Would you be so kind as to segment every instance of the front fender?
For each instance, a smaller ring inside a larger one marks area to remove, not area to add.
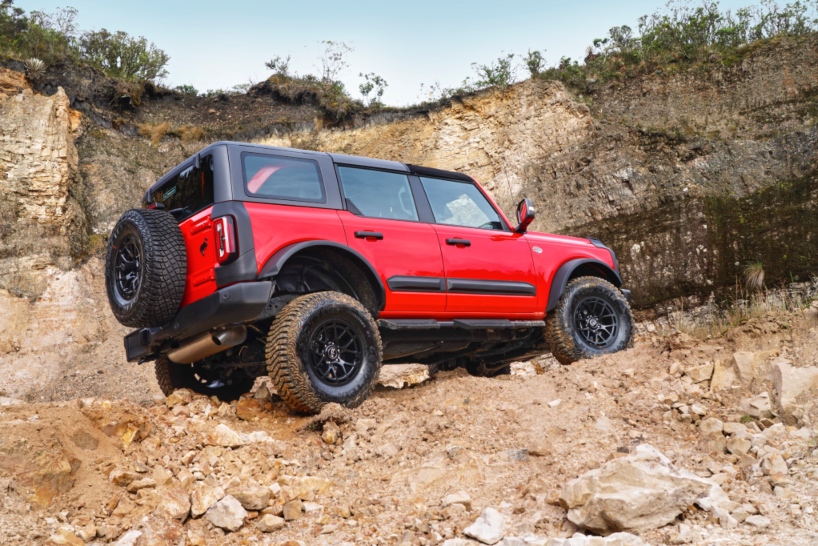
[[[591,274],[595,270],[599,277],[603,278],[611,283],[618,288],[622,286],[622,282],[619,274],[606,264],[598,260],[589,258],[581,258],[568,261],[561,266],[557,271],[551,284],[546,312],[549,312],[557,306],[559,300],[574,272],[579,268],[588,269]]]

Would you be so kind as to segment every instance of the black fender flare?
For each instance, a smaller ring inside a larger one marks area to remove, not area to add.
[[[599,270],[599,276],[610,282],[618,288],[622,286],[621,276],[608,265],[598,260],[589,258],[580,258],[571,260],[561,265],[554,276],[550,289],[546,312],[549,312],[555,308],[571,276],[577,268],[585,265],[589,265]]]
[[[272,279],[279,273],[290,258],[299,252],[309,248],[325,247],[340,251],[356,263],[363,266],[365,275],[375,291],[375,295],[378,300],[380,310],[384,309],[386,301],[386,292],[383,282],[373,266],[365,257],[355,250],[345,245],[330,240],[311,240],[292,244],[278,250],[267,260],[258,275],[258,280]]]

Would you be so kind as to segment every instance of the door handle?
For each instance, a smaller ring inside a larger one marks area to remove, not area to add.
[[[381,240],[384,238],[382,233],[378,232],[370,231],[356,231],[354,234],[356,238],[365,239],[370,239]]]
[[[458,245],[462,245],[467,247],[471,245],[471,244],[470,240],[466,239],[456,238],[447,238],[446,240],[446,244],[454,246]]]

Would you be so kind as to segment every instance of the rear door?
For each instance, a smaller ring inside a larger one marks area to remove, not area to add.
[[[435,222],[434,228],[437,234],[443,258],[448,293],[446,311],[458,314],[488,317],[512,316],[516,314],[537,313],[536,274],[530,249],[523,234],[512,232],[477,185],[470,182],[421,177],[421,184],[432,210]]]
[[[443,264],[436,232],[431,225],[420,221],[408,174],[397,172],[351,166],[339,165],[336,168],[347,210],[339,211],[349,246],[363,255],[375,268],[381,277],[387,292],[386,307],[380,316],[387,317],[427,316],[431,313],[444,312],[446,301]]]

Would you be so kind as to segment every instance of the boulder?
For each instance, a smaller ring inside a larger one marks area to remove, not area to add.
[[[787,424],[795,424],[803,414],[798,411],[802,407],[798,403],[801,396],[808,392],[806,398],[815,399],[815,393],[809,392],[818,389],[818,367],[797,368],[782,360],[774,363],[772,367],[772,377],[776,393],[776,404],[779,415]]]
[[[721,360],[717,360],[714,365],[713,374],[711,378],[710,388],[713,391],[721,390],[730,388],[736,380],[736,374],[733,366],[725,363]]]
[[[444,508],[450,505],[455,504],[460,504],[464,506],[467,510],[471,510],[472,504],[472,500],[468,494],[464,491],[458,491],[460,492],[453,493],[446,496],[442,499],[442,505]]]
[[[741,399],[740,406],[743,411],[752,417],[761,418],[766,418],[772,416],[772,408],[768,392],[764,392],[751,398]]]
[[[694,383],[698,383],[703,382],[709,380],[712,376],[714,369],[714,364],[706,364],[704,365],[698,366],[686,369],[684,372],[684,374],[691,378]]]
[[[273,532],[278,530],[284,527],[285,523],[284,519],[278,516],[271,514],[265,514],[260,520],[257,525],[258,530],[265,533]]]
[[[240,435],[224,424],[219,424],[205,435],[204,441],[205,445],[225,447],[239,447],[245,444]]]
[[[156,510],[164,512],[174,519],[185,520],[189,514],[191,507],[190,496],[186,490],[182,487],[170,487],[166,491],[161,491],[161,501]]]
[[[272,495],[271,490],[267,487],[262,486],[256,482],[244,482],[236,486],[228,488],[227,493],[237,499],[246,510],[261,510],[267,507],[269,501]]]
[[[490,507],[485,509],[477,520],[463,531],[465,535],[475,539],[484,544],[493,545],[503,539],[504,533],[504,517],[495,509]]]
[[[647,443],[637,447],[634,455],[609,461],[602,466],[566,484],[560,496],[560,503],[568,512],[567,516],[570,521],[581,528],[605,535],[620,531],[653,529],[673,522],[683,509],[695,503],[705,510],[711,510],[730,500],[715,482],[697,476],[690,472],[676,469],[664,455]]]
[[[297,499],[286,503],[283,506],[283,516],[286,521],[291,521],[300,519],[303,511],[303,504],[301,500]]]
[[[216,526],[229,531],[236,531],[243,525],[244,521],[248,514],[241,505],[238,500],[231,496],[227,495],[208,509],[205,515],[206,519]]]
[[[735,373],[740,381],[747,383],[755,379],[765,379],[767,375],[767,360],[778,353],[775,351],[760,351],[758,352],[737,352],[733,354],[733,365]]]
[[[218,501],[225,496],[224,490],[219,486],[214,487],[208,486],[203,483],[197,483],[194,488],[191,494],[191,513],[193,517],[197,517],[203,514],[213,505]]]
[[[724,423],[720,420],[716,418],[710,417],[702,420],[699,424],[699,429],[703,435],[722,434],[724,427]]]

